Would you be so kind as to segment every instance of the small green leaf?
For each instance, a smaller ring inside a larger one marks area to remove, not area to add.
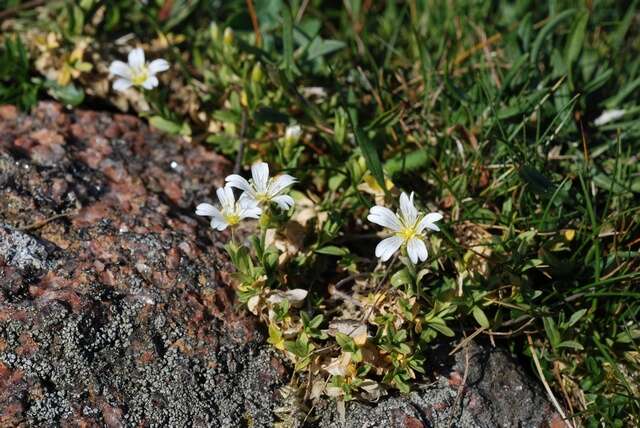
[[[604,101],[604,105],[609,109],[615,108],[620,106],[627,96],[628,96],[635,92],[640,86],[640,77],[629,82],[615,93],[616,94]]]
[[[429,327],[430,327],[435,330],[446,336],[451,337],[455,335],[454,331],[450,329],[442,319],[437,317],[432,319],[428,322]]]
[[[588,83],[584,86],[583,90],[585,94],[588,94],[594,92],[599,89],[612,77],[614,73],[613,69],[609,68],[604,71],[600,73]]]
[[[579,351],[584,349],[582,345],[579,343],[575,341],[571,340],[566,340],[568,341],[563,341],[558,344],[556,348],[569,348],[574,349]]]
[[[412,278],[408,268],[404,268],[393,274],[390,280],[391,284],[395,287],[399,287],[403,285],[408,285],[412,283]]]
[[[625,192],[626,188],[617,182],[613,180],[607,175],[603,173],[599,173],[593,177],[593,183],[598,187],[604,190],[609,191],[615,194],[619,194]]]
[[[293,80],[293,74],[294,61],[293,56],[293,19],[290,8],[286,6],[282,8],[283,22],[282,30],[283,56],[283,64],[284,72],[288,80]]]
[[[394,376],[393,380],[396,386],[401,393],[407,394],[410,392],[410,388],[408,384],[404,381],[400,375],[395,375],[397,376]]]
[[[349,254],[349,250],[345,247],[341,247],[330,245],[315,250],[316,253],[321,254],[337,256],[343,256]]]
[[[284,345],[287,350],[297,356],[303,358],[307,356],[308,352],[308,347],[303,343],[297,340],[295,341],[285,341]]]
[[[554,319],[550,317],[544,317],[543,322],[544,328],[551,345],[554,349],[558,347],[561,341],[560,333],[557,328]]]
[[[549,20],[542,28],[538,34],[532,46],[531,54],[530,59],[532,64],[537,63],[538,55],[542,46],[542,44],[545,40],[561,22],[575,14],[575,9],[567,9]]]
[[[389,127],[395,125],[399,121],[402,116],[403,111],[399,106],[398,106],[386,111],[374,118],[372,122],[367,125],[366,130],[369,131],[381,128],[381,129]]]
[[[384,178],[384,174],[380,158],[372,141],[371,142],[363,131],[354,124],[358,123],[355,117],[352,116],[356,114],[353,110],[349,110],[350,118],[355,138],[361,150],[366,162],[367,166],[378,183],[385,190],[386,186]]]
[[[82,103],[84,100],[85,95],[83,90],[77,87],[73,84],[69,84],[65,86],[61,86],[54,82],[50,81],[46,83],[51,86],[48,92],[53,97],[61,102],[66,105],[76,106]]]
[[[633,342],[639,338],[640,338],[640,329],[635,329],[631,330],[627,329],[627,330],[621,332],[616,335],[615,341],[618,343],[624,343],[628,344]]]
[[[308,55],[307,59],[311,61],[315,59],[329,54],[344,48],[347,44],[343,42],[338,40],[325,40],[317,38],[309,45]]]
[[[320,315],[316,315],[309,323],[309,326],[312,328],[319,328],[322,323],[324,319],[324,317],[322,314],[318,314]]]
[[[218,110],[213,112],[213,118],[222,122],[233,123],[237,124],[241,122],[241,115],[237,112],[229,110]]]
[[[336,336],[336,341],[338,344],[344,351],[349,352],[354,352],[358,349],[357,348],[353,339],[349,336],[345,334],[338,332],[337,332],[335,338]]]
[[[269,334],[268,342],[271,343],[275,347],[279,349],[284,349],[283,337],[282,333],[278,327],[274,323],[270,323],[268,328]]]
[[[428,148],[422,148],[407,154],[403,153],[392,158],[385,162],[385,170],[392,176],[402,173],[411,172],[422,168],[426,166],[430,158],[430,152]]]
[[[587,309],[583,309],[576,311],[570,318],[568,323],[567,326],[570,327],[577,323],[584,315],[587,311]]]
[[[565,59],[567,67],[570,67],[573,62],[577,59],[582,49],[589,17],[588,11],[583,11],[578,14],[574,20],[568,41],[565,47]]]
[[[164,118],[160,116],[154,116],[149,119],[150,124],[154,127],[160,130],[169,134],[176,135],[180,134],[181,130],[183,129],[181,124],[176,123]]]
[[[481,327],[487,329],[491,326],[490,325],[489,321],[484,312],[479,306],[474,306],[472,310],[472,313],[475,319]]]

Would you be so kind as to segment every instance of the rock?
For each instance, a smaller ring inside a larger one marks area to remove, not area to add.
[[[235,312],[227,285],[222,282],[218,271],[229,269],[225,258],[211,242],[209,228],[192,213],[197,202],[212,198],[212,184],[220,185],[230,164],[225,159],[198,147],[151,132],[135,117],[116,121],[108,114],[78,111],[70,114],[54,103],[41,103],[30,116],[11,116],[11,108],[3,107],[0,124],[0,382],[0,426],[84,425],[89,426],[228,426],[244,421],[258,427],[273,426],[278,387],[287,382],[289,373],[273,362],[278,356],[267,347],[254,319]],[[179,170],[171,168],[172,160],[183,167]],[[37,228],[18,229],[38,222]]]
[[[35,238],[27,234],[20,231],[5,227],[0,227],[0,254],[7,265],[15,267],[23,271],[30,270],[37,271],[45,269],[49,266],[48,259],[48,252],[45,246]]]
[[[541,388],[502,350],[472,342],[468,347],[469,360],[466,383],[461,387],[466,365],[465,350],[457,352],[454,363],[444,361],[438,366],[435,382],[419,386],[407,396],[388,396],[381,399],[375,406],[355,402],[347,404],[346,419],[343,425],[333,403],[325,402],[322,409],[319,427],[431,427],[473,427],[484,428],[521,426],[526,427],[547,427],[552,425],[559,417],[547,400]],[[446,357],[448,349],[435,347],[434,356]]]
[[[42,102],[27,116],[8,106],[0,106],[0,240],[0,426],[158,426],[271,427],[276,421],[273,410],[280,406],[279,388],[290,380],[290,366],[265,344],[264,330],[250,314],[239,311],[227,279],[231,270],[221,246],[225,236],[213,236],[206,220],[193,215],[198,202],[215,200],[214,187],[222,185],[231,162],[203,148],[150,131],[137,117],[79,110],[68,113],[58,103]],[[544,426],[558,420],[537,385],[502,352],[482,345],[471,345],[466,384],[462,386],[466,363],[461,351],[452,362],[445,358],[411,394],[385,396],[377,403],[347,403],[345,427],[399,427],[416,428],[438,426],[481,427],[500,426]],[[317,414],[310,426],[342,427],[335,403],[327,400],[316,405]]]

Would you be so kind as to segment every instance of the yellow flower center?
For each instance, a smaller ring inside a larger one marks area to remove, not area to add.
[[[406,242],[415,237],[417,234],[414,228],[410,228],[404,227],[396,235],[400,237]]]
[[[132,77],[131,81],[134,85],[138,86],[141,86],[147,79],[149,75],[148,74],[148,69],[145,67],[140,68],[142,69],[137,70],[136,69],[132,75]]]
[[[230,226],[234,226],[240,223],[240,216],[236,214],[232,213],[233,214],[225,214],[224,216],[225,220],[229,225]]]
[[[269,196],[265,193],[256,193],[255,195],[255,199],[259,202],[260,202],[264,203],[269,202]]]

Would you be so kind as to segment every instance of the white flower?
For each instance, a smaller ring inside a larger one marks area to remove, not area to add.
[[[216,192],[221,205],[220,210],[211,204],[205,203],[199,204],[196,209],[196,214],[202,216],[211,216],[211,227],[219,231],[225,230],[229,226],[233,227],[238,224],[241,220],[248,218],[258,219],[262,211],[253,200],[247,199],[236,201],[232,188],[228,185],[223,188],[218,188]]]
[[[267,204],[274,201],[281,209],[287,210],[294,205],[294,201],[291,196],[282,194],[287,188],[296,182],[296,179],[290,175],[284,174],[271,178],[269,176],[269,168],[267,164],[263,162],[257,162],[251,166],[252,179],[248,181],[239,175],[233,174],[225,178],[229,186],[237,188],[244,191],[240,199],[242,200],[247,199],[253,201],[258,204]]]
[[[302,134],[302,130],[300,126],[296,124],[294,125],[288,126],[285,131],[285,141],[289,142],[290,143],[295,143],[298,141]]]
[[[112,62],[108,69],[111,75],[117,76],[113,86],[116,91],[123,91],[133,86],[141,86],[148,90],[157,87],[159,83],[156,74],[165,71],[169,69],[169,63],[163,59],[158,59],[154,60],[150,63],[146,63],[144,51],[140,48],[135,48],[128,55],[128,64],[117,60]]]
[[[624,110],[615,109],[611,110],[606,110],[594,120],[594,126],[601,126],[618,119],[625,115],[626,111]]]
[[[413,264],[417,264],[418,260],[425,261],[429,255],[424,241],[425,237],[423,232],[426,228],[435,231],[441,230],[434,222],[441,220],[443,216],[438,213],[430,213],[423,216],[415,207],[413,201],[413,191],[409,197],[404,191],[400,197],[400,213],[396,214],[386,207],[380,206],[372,207],[367,219],[372,222],[387,228],[394,232],[393,236],[384,239],[376,246],[375,255],[383,261],[387,261],[401,246],[406,246],[407,252]]]

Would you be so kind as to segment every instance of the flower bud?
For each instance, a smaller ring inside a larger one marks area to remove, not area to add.
[[[296,124],[287,127],[285,133],[285,143],[290,144],[294,144],[298,142],[302,134],[302,130],[300,126]]]
[[[234,34],[233,30],[229,27],[227,27],[224,32],[223,37],[223,43],[227,46],[232,46],[234,42]]]
[[[262,69],[261,63],[257,62],[254,66],[251,73],[251,80],[256,83],[261,83],[263,79],[264,75]]]
[[[335,111],[334,134],[335,139],[337,144],[342,146],[345,142],[347,133],[347,114],[341,107]]]
[[[210,36],[213,41],[219,41],[220,37],[220,30],[218,25],[214,22],[211,22],[209,30]]]
[[[269,210],[264,209],[258,221],[260,229],[267,229],[269,226],[271,220],[271,216]]]
[[[243,107],[247,107],[249,106],[249,102],[247,92],[244,90],[243,89],[240,93],[240,103]]]

